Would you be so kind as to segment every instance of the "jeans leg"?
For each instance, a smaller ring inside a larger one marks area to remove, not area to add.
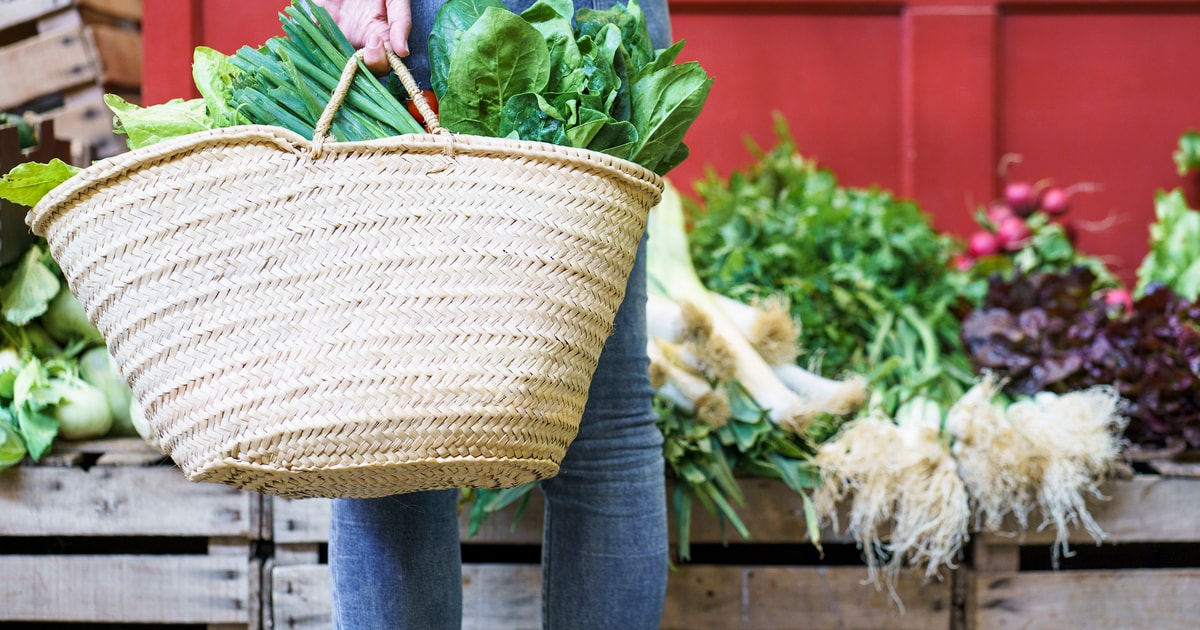
[[[557,477],[542,482],[546,505],[543,551],[543,616],[546,630],[613,628],[639,630],[659,627],[666,590],[668,551],[662,436],[655,424],[645,347],[645,267],[643,242],[615,328],[602,353],[578,436],[569,448]]]
[[[339,630],[400,630],[408,628],[424,630],[459,630],[462,617],[462,582],[457,509],[459,490],[440,490],[374,499],[338,499],[333,501],[329,555],[334,627]]]

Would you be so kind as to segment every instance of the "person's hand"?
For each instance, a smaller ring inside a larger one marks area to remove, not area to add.
[[[364,63],[375,72],[386,72],[388,68],[385,46],[391,49],[400,57],[408,56],[407,39],[411,29],[411,9],[410,0],[316,0],[317,4],[325,8],[353,46],[364,51]]]

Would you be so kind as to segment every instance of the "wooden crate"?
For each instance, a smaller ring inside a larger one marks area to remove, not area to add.
[[[738,551],[758,548],[803,550],[810,553],[800,498],[777,481],[743,480],[747,504],[742,510],[754,542],[730,540],[728,548],[721,547],[722,536],[715,520],[698,508],[692,530],[693,546],[715,548],[722,563],[680,563],[670,575],[667,601],[662,627],[691,630],[745,628],[908,628],[925,630],[950,627],[953,607],[953,579],[923,584],[915,577],[904,575],[898,588],[906,610],[902,613],[886,593],[861,584],[867,573],[862,564],[831,565],[816,561],[805,564],[779,562],[737,563]],[[269,499],[274,553],[264,579],[266,624],[277,629],[314,629],[330,627],[330,605],[327,566],[319,561],[328,539],[329,502],[321,499],[293,500]],[[494,630],[538,627],[540,623],[540,567],[536,564],[480,562],[463,564],[464,627]],[[460,529],[466,545],[511,545],[535,547],[540,544],[543,502],[536,492],[523,517],[514,525],[511,510],[493,515],[474,538],[466,538],[465,518]],[[841,545],[856,553],[846,539],[826,533],[827,547]]]
[[[0,110],[31,115],[34,119],[55,121],[58,138],[72,142],[72,162],[78,165],[122,152],[127,147],[123,138],[113,133],[113,115],[102,100],[107,86],[140,89],[141,60],[140,33],[121,22],[86,24],[74,0],[8,0],[0,17],[0,76],[5,77],[5,89],[0,91]]]
[[[163,456],[134,438],[59,445],[38,465],[23,465],[0,472],[0,575],[0,626],[15,622],[80,622],[126,624],[196,624],[222,630],[261,628],[261,559],[256,556],[261,536],[261,496],[213,484],[189,483],[175,466],[163,464]]]
[[[979,630],[1005,628],[1047,629],[1074,628],[1104,629],[1153,628],[1157,630],[1196,628],[1200,611],[1200,479],[1159,475],[1137,475],[1131,479],[1114,481],[1106,485],[1107,501],[1089,501],[1089,509],[1107,536],[1100,547],[1082,530],[1073,532],[1069,539],[1079,556],[1064,559],[1059,570],[1051,570],[1048,562],[1054,532],[1029,530],[1014,538],[982,533],[974,540],[972,569],[966,582],[964,625]]]

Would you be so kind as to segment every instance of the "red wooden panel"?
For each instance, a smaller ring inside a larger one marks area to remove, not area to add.
[[[901,183],[897,153],[900,142],[900,76],[896,67],[901,35],[898,14],[831,13],[799,10],[798,4],[759,7],[754,12],[712,12],[685,2],[673,7],[673,37],[687,41],[680,59],[698,60],[715,79],[707,106],[686,137],[693,156],[669,176],[684,190],[711,165],[721,176],[752,161],[743,143],[747,136],[766,148],[774,145],[774,111],[788,119],[801,152],[836,170],[844,183],[895,188]]]
[[[1001,94],[998,121],[1000,150],[1022,154],[1024,161],[1014,168],[1014,174],[1028,179],[1049,178],[1060,184],[1084,181],[1101,183],[1105,188],[1099,193],[1075,197],[1071,217],[1091,221],[1117,220],[1119,229],[1080,235],[1082,249],[1107,256],[1122,276],[1129,280],[1147,250],[1148,224],[1153,221],[1153,194],[1156,189],[1174,189],[1185,182],[1177,176],[1171,156],[1180,134],[1190,128],[1200,129],[1200,81],[1195,80],[1195,61],[1200,50],[1200,2],[1171,7],[1127,5],[1099,13],[1088,7],[1059,7],[1053,10],[1013,12],[1003,18],[1000,31],[1001,66],[1000,75]]]
[[[973,209],[993,195],[995,96],[995,69],[996,13],[991,7],[917,7],[906,12],[904,58],[899,70],[905,77],[903,112],[905,131],[901,157],[905,164],[900,194],[919,200],[924,208],[933,215],[937,228],[961,234],[968,233],[974,228]]]

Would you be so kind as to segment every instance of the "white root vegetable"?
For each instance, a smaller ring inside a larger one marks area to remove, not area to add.
[[[942,567],[952,568],[969,535],[970,507],[966,487],[958,476],[954,460],[939,437],[940,411],[936,404],[919,401],[898,413],[900,425],[878,414],[865,415],[846,423],[840,433],[820,448],[815,459],[823,474],[823,485],[813,494],[818,514],[838,528],[837,511],[841,503],[849,502],[849,520],[846,530],[861,546],[868,569],[868,583],[886,586],[895,601],[902,606],[893,586],[901,568],[907,565],[922,567],[926,577],[936,576]]]
[[[1012,514],[1021,528],[1027,527],[1029,514],[1036,508],[1043,518],[1042,526],[1053,526],[1057,534],[1052,558],[1056,565],[1060,555],[1069,555],[1068,537],[1071,526],[1080,525],[1099,543],[1105,535],[1086,507],[1086,496],[1101,497],[1100,486],[1119,457],[1124,420],[1120,415],[1120,397],[1112,387],[1100,386],[1060,395],[1046,392],[1014,403],[1002,411],[991,401],[999,385],[992,377],[984,377],[948,414],[947,429],[955,439],[954,453],[959,464],[960,473],[976,502],[981,522],[986,530],[1001,531],[1005,516]]]
[[[695,415],[700,422],[718,428],[728,423],[732,416],[732,409],[727,395],[723,389],[714,388],[704,379],[691,373],[671,360],[663,351],[663,341],[651,337],[647,345],[647,352],[650,359],[651,371],[651,382],[658,394],[669,400],[679,408]]]
[[[677,191],[668,184],[661,203],[651,211],[649,220],[648,269],[651,291],[672,299],[681,304],[690,303],[711,322],[712,336],[721,338],[734,357],[735,365],[732,376],[767,413],[772,422],[790,431],[803,435],[818,411],[808,402],[787,388],[713,300],[695,272],[688,247],[681,199]]]

